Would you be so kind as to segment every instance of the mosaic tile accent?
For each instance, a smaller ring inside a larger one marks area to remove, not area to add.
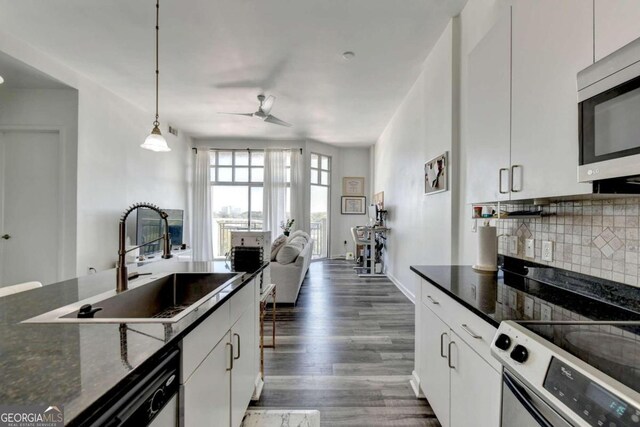
[[[541,207],[544,213],[553,215],[540,218],[520,218],[497,221],[499,240],[499,253],[510,256],[628,284],[634,286],[640,286],[640,259],[639,255],[640,237],[640,197],[600,200],[589,200],[553,203]],[[549,262],[541,260],[542,241],[552,241],[554,248],[553,261]],[[535,258],[524,257],[524,241],[527,237],[535,239]],[[509,253],[506,236],[518,236],[518,255]],[[500,208],[509,211],[528,209],[534,209],[534,205],[518,204]]]

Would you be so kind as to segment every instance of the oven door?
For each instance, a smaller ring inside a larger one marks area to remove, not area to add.
[[[552,408],[539,397],[528,387],[505,370],[504,369],[503,379],[502,417],[501,427],[571,427],[572,425],[568,422],[556,411]]]
[[[588,182],[605,179],[640,175],[640,110],[640,77],[636,77],[580,102],[579,107],[579,134],[580,142],[578,176],[579,182]]]

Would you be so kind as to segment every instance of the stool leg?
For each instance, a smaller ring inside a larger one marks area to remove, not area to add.
[[[274,286],[272,293],[273,304],[272,307],[273,311],[272,316],[272,344],[274,349],[275,349],[276,343],[276,289]]]
[[[260,304],[260,371],[261,377],[264,381],[264,320],[266,308],[266,302],[261,301]]]

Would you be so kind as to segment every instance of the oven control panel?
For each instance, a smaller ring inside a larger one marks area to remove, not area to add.
[[[593,427],[640,427],[640,410],[583,375],[572,367],[555,357],[552,357],[543,386],[548,391]]]

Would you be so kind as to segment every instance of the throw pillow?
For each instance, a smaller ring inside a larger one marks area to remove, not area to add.
[[[299,236],[303,237],[307,242],[310,238],[309,234],[302,230],[296,230],[290,235],[289,240],[290,241],[294,240],[292,239]]]
[[[275,261],[276,260],[276,256],[279,251],[287,242],[288,238],[283,234],[279,236],[273,241],[271,248],[271,261]]]
[[[303,249],[307,242],[302,236],[298,236],[293,239],[287,242],[278,252],[276,257],[276,261],[281,264],[288,264],[292,263],[296,260],[300,253]]]

